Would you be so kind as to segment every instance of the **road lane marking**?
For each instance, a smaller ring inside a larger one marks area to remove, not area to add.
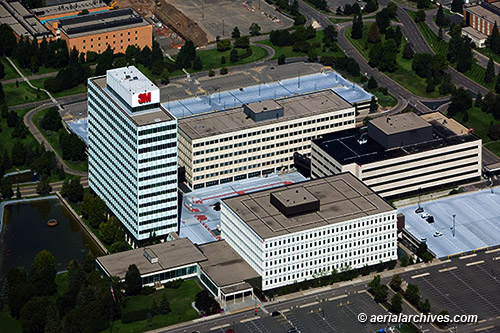
[[[452,266],[454,267],[451,267],[439,270],[438,272],[445,272],[457,269],[457,266]]]
[[[498,252],[500,251],[500,248],[497,249],[485,251],[486,254]]]
[[[428,273],[425,273],[417,275],[412,276],[411,278],[414,279],[427,276],[431,274],[427,272]]]
[[[477,254],[472,254],[470,255],[459,257],[460,260],[470,258],[477,256]]]
[[[481,331],[488,330],[495,327],[496,326],[486,326],[488,327],[479,328],[481,329],[476,329],[475,332],[479,332]]]
[[[251,321],[258,319],[260,319],[260,316],[255,316],[253,317],[241,320],[240,323],[243,323]],[[229,324],[226,325],[229,326]]]
[[[469,266],[476,265],[484,263],[484,260],[480,260],[480,261],[473,262],[471,263],[467,263],[466,266]]]
[[[298,307],[303,308],[307,307],[318,304],[320,303],[316,301],[314,302],[313,302],[301,305]]]
[[[221,329],[227,327],[231,326],[229,325],[231,324],[225,324],[223,325],[222,325],[210,328],[211,331]]]
[[[495,257],[491,259],[495,261],[497,260],[500,260],[500,257]]]

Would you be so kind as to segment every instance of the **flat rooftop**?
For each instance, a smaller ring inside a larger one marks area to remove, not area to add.
[[[224,240],[200,245],[197,247],[208,260],[199,263],[203,270],[212,280],[218,287],[225,287],[240,283],[246,280],[258,278],[261,276]]]
[[[369,122],[376,127],[381,131],[387,135],[391,135],[399,133],[406,132],[411,130],[415,130],[431,126],[427,121],[411,112],[394,115],[383,117],[379,117],[374,119]]]
[[[500,188],[493,189],[457,195],[442,199],[426,202],[420,204],[424,211],[434,217],[435,223],[429,223],[415,212],[417,205],[402,207],[398,208],[398,213],[405,215],[406,230],[418,240],[425,238],[428,247],[439,259],[449,255],[468,252],[480,248],[500,245]],[[451,229],[454,213],[455,215],[455,233],[454,237]],[[442,236],[437,237],[433,236],[436,231],[442,232]]]
[[[487,39],[488,36],[470,26],[469,26],[462,28],[462,32],[464,32],[473,37],[480,40],[481,39]]]
[[[130,28],[149,25],[137,12],[130,8],[116,10],[96,13],[91,13],[86,15],[60,19],[59,22],[59,29],[65,33],[70,38],[79,37],[89,35],[94,35],[99,33],[108,32]]]
[[[90,79],[100,88],[103,93],[107,95],[109,99],[113,101],[113,102],[121,112],[122,112],[129,118],[138,126],[143,126],[165,121],[170,121],[174,119],[170,113],[161,105],[157,108],[149,110],[144,111],[134,112],[129,111],[128,107],[120,100],[114,96],[113,92],[107,87],[106,80],[106,76],[102,76],[100,77],[95,77]]]
[[[188,117],[213,111],[221,111],[256,102],[310,93],[327,89],[331,89],[339,96],[347,102],[351,104],[371,100],[372,95],[363,90],[361,87],[345,79],[339,73],[332,71],[325,71],[325,72],[294,77],[276,81],[249,86],[236,88],[228,91],[213,90],[207,91],[205,95],[184,99],[166,102],[164,105],[176,118]],[[164,93],[168,96],[168,88],[166,88]]]
[[[322,178],[296,184],[288,185],[278,189],[271,189],[222,200],[226,205],[236,214],[256,233],[263,239],[265,239],[302,231],[359,218],[381,213],[393,211],[395,209],[377,194],[350,173],[342,173],[333,176]],[[288,218],[277,209],[270,201],[271,193],[304,187],[309,193],[320,200],[320,206],[319,210],[305,213]]]
[[[152,83],[143,73],[134,66],[121,67],[123,68],[112,69],[107,71],[107,75],[112,77],[125,89],[131,94],[146,92],[152,89],[157,89],[157,86]]]
[[[52,35],[50,31],[32,14],[23,7],[21,3],[16,1],[14,2],[0,1],[0,24],[8,24],[18,36],[20,36],[38,39],[44,36],[48,37]]]
[[[245,115],[243,107],[237,107],[233,109],[221,112],[213,112],[190,118],[182,118],[178,120],[178,125],[181,130],[192,139],[198,139],[242,130],[255,127],[297,119],[315,115],[327,112],[344,110],[353,107],[336,94],[332,90],[328,89],[323,91],[273,100],[278,104],[284,107],[284,116],[277,119],[256,122]]]
[[[187,239],[179,239],[173,241],[122,252],[99,257],[96,259],[107,272],[112,276],[116,276],[124,278],[130,264],[135,264],[142,275],[160,271],[167,270],[186,265],[197,263],[208,259]],[[152,263],[143,255],[146,248],[154,253],[158,259],[158,263]]]
[[[492,23],[496,22],[494,21],[499,21],[500,17],[498,15],[491,11],[485,8],[480,5],[473,5],[471,6],[466,6],[465,5],[464,10],[469,12],[486,20]],[[498,6],[494,6],[497,7],[498,9]]]
[[[218,229],[221,223],[220,218],[221,212],[213,209],[215,203],[220,202],[222,199],[262,190],[305,181],[307,179],[297,172],[285,173],[278,175],[274,173],[264,177],[256,177],[194,190],[183,195],[183,201],[181,213],[181,219],[179,235],[184,238],[188,238],[195,244],[202,244],[212,242],[221,238]]]
[[[435,115],[426,116],[433,128],[433,138],[432,140],[406,146],[388,149],[385,148],[366,134],[367,132],[366,127],[345,130],[328,134],[319,139],[313,140],[313,142],[342,165],[353,163],[363,165],[379,161],[405,156],[443,147],[479,140],[475,135],[469,134],[466,128],[443,116]],[[359,145],[358,140],[363,135],[367,142]],[[443,124],[444,119],[448,122]]]
[[[67,13],[86,10],[94,9],[104,7],[109,7],[105,3],[99,0],[86,0],[84,1],[79,1],[67,3],[62,3],[55,5],[47,6],[33,9],[33,13],[38,16],[36,17],[42,18],[45,16],[49,16]]]

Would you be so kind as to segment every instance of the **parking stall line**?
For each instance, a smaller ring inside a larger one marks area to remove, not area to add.
[[[487,327],[476,329],[475,332],[479,332],[491,329],[495,327],[496,326],[487,326]]]
[[[439,283],[434,279],[429,279],[425,278],[420,280],[424,286],[423,290],[429,290],[430,293],[434,294],[434,297],[438,299],[442,304],[448,308],[451,313],[460,314],[465,314],[472,313],[468,306],[467,306],[462,302],[456,298],[450,299],[450,296],[454,295],[449,293],[445,294],[439,289],[435,286]],[[446,273],[449,274],[450,271]]]
[[[231,325],[227,324],[223,324],[225,325],[222,325],[210,328],[210,331],[221,329],[226,328],[224,327],[228,327]]]
[[[468,255],[459,257],[460,260],[471,258],[477,256],[477,254],[472,254]]]
[[[480,264],[484,263],[484,260],[480,260],[480,261],[473,262],[471,263],[467,263],[466,266],[471,266]]]
[[[457,266],[454,266],[452,267],[447,268],[443,269],[437,271],[440,272],[440,273],[449,271],[457,269]]]
[[[500,248],[495,249],[486,251],[484,252],[487,254],[493,253],[500,252]]]
[[[431,274],[428,272],[426,273],[425,273],[417,275],[412,276],[411,278],[414,279],[427,276]]]

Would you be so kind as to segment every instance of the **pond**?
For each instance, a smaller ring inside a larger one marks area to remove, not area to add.
[[[33,260],[37,253],[44,249],[49,251],[54,255],[56,271],[65,271],[70,261],[74,259],[81,259],[90,251],[96,256],[103,254],[87,233],[81,227],[78,222],[57,198],[7,204],[4,207],[4,217],[0,239],[0,274],[4,274],[12,267],[23,266],[28,273]],[[55,218],[59,224],[54,227],[47,227],[47,221]]]

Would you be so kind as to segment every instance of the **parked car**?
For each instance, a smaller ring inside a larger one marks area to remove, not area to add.
[[[438,231],[436,231],[433,235],[434,237],[438,237],[442,236],[442,233]]]
[[[429,223],[434,223],[435,221],[433,216],[432,215],[428,217],[427,217],[426,221]]]
[[[431,215],[427,213],[423,213],[422,215],[421,213],[421,218],[426,219]]]
[[[427,240],[427,238],[425,237],[423,237],[421,238],[420,239],[421,242],[426,242]]]
[[[274,311],[270,314],[274,317],[276,317],[281,315],[282,314],[278,311]]]

